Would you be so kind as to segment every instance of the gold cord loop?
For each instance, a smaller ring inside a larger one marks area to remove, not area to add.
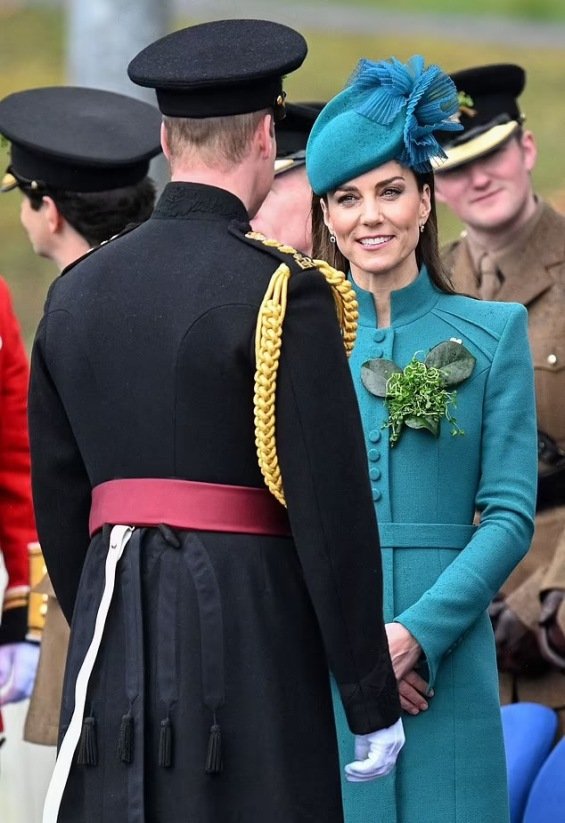
[[[258,314],[255,342],[256,365],[254,395],[255,440],[259,465],[266,484],[270,491],[282,505],[286,504],[276,446],[276,414],[275,403],[277,374],[281,351],[283,324],[287,303],[288,282],[292,271],[282,262],[272,276]],[[308,260],[310,268],[317,268],[325,277],[332,290],[347,356],[351,354],[356,336],[358,313],[358,304],[352,287],[343,274],[325,262],[300,256],[302,261]],[[273,241],[261,240],[267,245],[275,246],[281,251],[299,255],[293,249]],[[253,239],[259,239],[256,234]]]

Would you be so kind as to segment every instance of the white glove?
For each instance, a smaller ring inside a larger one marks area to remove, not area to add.
[[[405,741],[405,736],[402,721],[400,718],[390,727],[365,735],[355,735],[355,761],[345,766],[346,780],[350,782],[361,782],[373,780],[379,777],[385,776],[390,773],[395,765],[397,757]]]
[[[31,695],[38,663],[39,653],[39,645],[27,642],[19,642],[10,644],[0,645],[0,705],[22,701]]]

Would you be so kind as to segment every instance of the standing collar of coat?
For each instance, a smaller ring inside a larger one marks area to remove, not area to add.
[[[249,223],[248,214],[242,201],[232,193],[220,188],[203,184],[184,182],[172,182],[167,184],[157,203],[153,216],[155,218],[186,218],[204,216],[230,221],[235,219],[241,222]]]
[[[395,326],[408,324],[427,314],[435,305],[441,293],[433,284],[425,266],[422,266],[417,278],[407,286],[391,293],[391,325]],[[376,307],[372,293],[361,288],[354,280],[350,271],[348,278],[352,283],[359,305],[359,325],[364,326],[377,327]]]

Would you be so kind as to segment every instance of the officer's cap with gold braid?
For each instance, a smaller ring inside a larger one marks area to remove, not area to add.
[[[448,134],[439,135],[447,158],[437,168],[440,173],[461,166],[487,154],[500,146],[514,134],[525,119],[519,108],[517,100],[525,87],[526,73],[520,66],[512,64],[493,64],[466,69],[453,73],[451,77],[457,87],[460,106],[460,121],[464,131],[456,135]]]
[[[204,23],[176,31],[147,46],[129,63],[128,74],[133,83],[156,89],[158,105],[163,114],[174,117],[199,118],[236,115],[272,108],[277,116],[284,116],[284,93],[282,87],[282,77],[300,66],[306,57],[307,45],[302,35],[288,27],[271,21],[247,19],[232,19]]]
[[[271,251],[280,263],[272,276],[258,314],[255,342],[256,370],[255,375],[254,400],[255,438],[259,465],[267,487],[282,505],[286,505],[276,446],[276,416],[275,403],[277,374],[282,343],[283,323],[286,311],[288,282],[293,272],[298,270],[317,269],[325,278],[332,291],[347,356],[352,351],[356,335],[358,312],[357,300],[353,289],[342,273],[333,268],[324,261],[311,259],[291,247],[256,232],[249,232],[244,236],[247,241]]]
[[[156,107],[124,95],[96,89],[63,86],[37,88],[14,93],[0,101],[0,132],[11,144],[11,163],[2,185],[1,191],[8,191],[19,186],[23,191],[62,190],[79,193],[107,191],[138,183],[148,174],[150,159],[160,152],[160,115]]]

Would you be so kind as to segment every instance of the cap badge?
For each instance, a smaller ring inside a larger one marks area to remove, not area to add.
[[[474,105],[474,101],[472,97],[463,91],[459,91],[458,94],[459,110],[460,114],[463,114],[471,118],[476,116],[477,112],[473,107]]]

